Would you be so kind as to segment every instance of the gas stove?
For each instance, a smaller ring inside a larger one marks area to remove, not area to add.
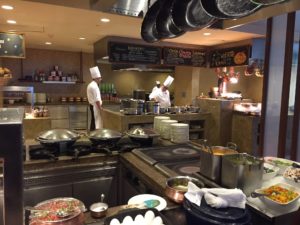
[[[78,141],[73,145],[69,147],[64,145],[60,145],[59,147],[55,146],[34,145],[29,146],[29,155],[28,159],[31,160],[44,159],[48,160],[55,161],[67,156],[74,160],[76,160],[83,156],[92,155],[112,155],[117,153],[130,151],[141,146],[139,143],[132,142],[128,139],[121,139],[119,142],[99,145],[95,145],[88,141]]]
[[[132,152],[140,158],[149,164],[152,165],[162,173],[168,176],[176,176],[180,175],[189,176],[195,176],[195,174],[200,172],[200,149],[194,145],[188,144],[180,144],[178,145],[173,145],[161,147],[157,147],[145,148],[134,149]]]

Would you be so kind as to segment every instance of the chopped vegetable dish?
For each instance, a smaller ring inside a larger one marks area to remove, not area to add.
[[[32,216],[33,220],[44,221],[58,221],[64,219],[59,215],[66,213],[70,215],[71,216],[73,216],[81,212],[81,202],[75,199],[66,200],[60,199],[62,200],[55,200],[47,202],[44,204],[34,207],[37,209],[46,210],[35,213]]]
[[[272,199],[272,200],[277,202],[283,204],[287,203],[293,200],[299,196],[299,194],[295,192],[279,186],[277,185],[275,185],[263,190],[263,193],[267,195],[266,197]]]

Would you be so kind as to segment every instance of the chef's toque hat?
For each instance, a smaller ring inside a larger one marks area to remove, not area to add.
[[[101,74],[98,67],[96,66],[91,68],[90,69],[91,76],[94,80],[96,78],[100,78],[101,76]]]
[[[160,85],[160,81],[156,81],[157,86],[159,83]]]
[[[174,79],[172,76],[168,76],[166,80],[164,81],[163,85],[167,87],[169,87],[172,83]]]

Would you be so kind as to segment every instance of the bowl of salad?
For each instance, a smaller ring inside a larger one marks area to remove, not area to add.
[[[279,170],[280,170],[279,167],[277,167],[274,165],[267,163],[264,162],[263,178],[262,176],[262,178],[264,181],[269,180],[276,176]]]
[[[276,207],[280,206],[281,207],[285,207],[289,206],[291,207],[296,206],[294,205],[298,203],[298,200],[300,196],[300,190],[295,187],[290,185],[286,183],[278,183],[276,184],[265,188],[257,189],[255,192],[265,195],[260,197],[265,204],[273,208]]]
[[[300,185],[300,168],[298,167],[291,166],[287,168],[283,174],[284,179],[288,181],[287,182],[293,185],[296,183],[299,185]]]
[[[287,159],[274,157],[264,157],[264,161],[277,167],[279,167],[279,169],[278,174],[282,175],[286,169],[287,167],[292,166],[292,164],[295,162]]]

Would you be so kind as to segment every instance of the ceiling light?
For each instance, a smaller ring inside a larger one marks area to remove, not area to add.
[[[16,24],[16,21],[14,20],[7,20],[7,23],[12,24]]]
[[[78,38],[81,40],[85,40],[87,38],[81,37]]]
[[[12,6],[8,5],[2,5],[1,8],[5,10],[13,10],[14,8]]]
[[[205,36],[210,36],[212,34],[208,32],[206,32],[202,34]]]
[[[50,42],[45,42],[46,45],[52,45],[52,43]]]
[[[109,20],[111,19],[106,18],[102,18],[101,21],[102,22],[106,23],[111,21]]]

